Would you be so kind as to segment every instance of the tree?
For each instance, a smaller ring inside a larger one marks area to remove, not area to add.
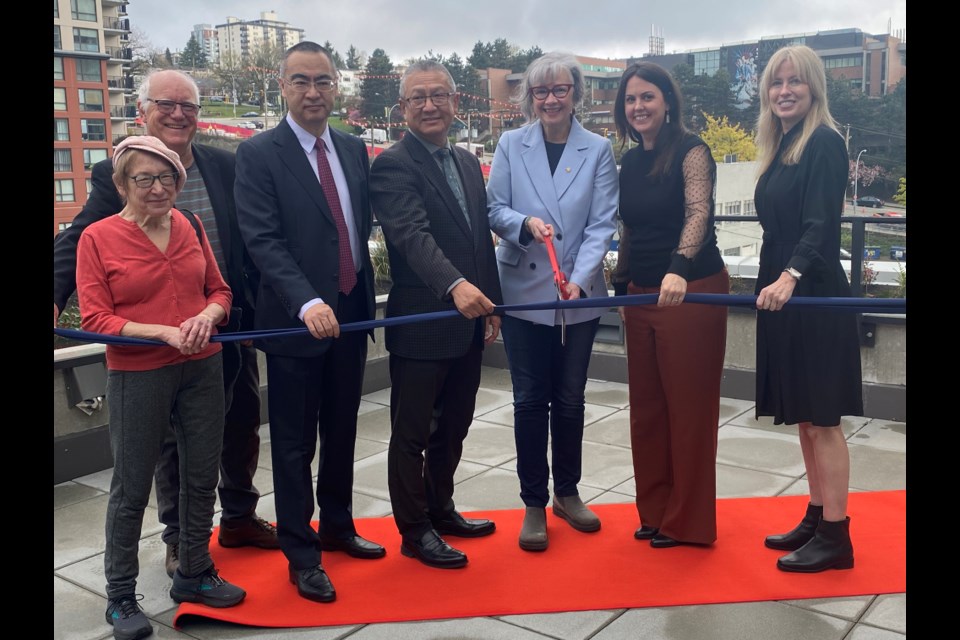
[[[715,161],[723,162],[727,155],[734,155],[737,161],[751,161],[756,159],[756,149],[752,134],[742,129],[739,124],[731,124],[726,116],[715,117],[703,111],[706,126],[700,136],[708,146]]]
[[[360,89],[361,100],[361,114],[371,119],[386,120],[386,109],[392,106],[397,101],[399,94],[399,80],[394,71],[394,65],[383,49],[377,47],[367,61]]]
[[[180,68],[203,69],[207,67],[207,62],[206,55],[192,32],[190,38],[180,56]]]
[[[279,95],[279,65],[283,58],[284,52],[278,45],[269,40],[264,40],[260,45],[250,51],[246,70],[252,95],[259,97],[260,103],[265,112],[267,108],[268,95]]]
[[[330,54],[335,66],[338,70],[346,68],[345,63],[343,59],[333,46],[331,42],[327,39],[322,45]]]
[[[509,68],[515,72],[523,72],[529,65],[532,62],[543,55],[543,50],[537,45],[525,50],[518,50],[511,58],[509,62]]]
[[[700,131],[706,127],[706,123],[702,121],[702,113],[708,113],[716,117],[730,117],[734,115],[735,109],[733,105],[734,100],[729,73],[722,69],[713,76],[705,74],[695,75],[693,67],[682,62],[670,70],[681,90],[684,102],[684,124],[693,131]]]
[[[230,95],[235,105],[239,100],[239,96],[241,93],[245,94],[247,81],[246,75],[240,63],[239,57],[232,51],[228,51],[219,57],[218,64],[214,70],[214,74],[219,83],[220,91],[225,95]]]
[[[893,197],[893,200],[902,206],[906,207],[906,180],[905,176],[899,179],[899,184],[898,189],[896,193]]]
[[[134,26],[131,31],[127,46],[131,53],[130,77],[142,77],[153,68],[163,68],[163,54],[151,42],[149,38],[142,28]]]
[[[363,64],[362,55],[352,43],[347,50],[345,64],[347,69],[354,70],[358,70],[362,68]]]
[[[164,59],[167,67],[169,68],[174,66],[172,55],[170,49],[166,47],[164,54]]]

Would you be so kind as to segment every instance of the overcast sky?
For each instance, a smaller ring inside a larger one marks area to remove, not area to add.
[[[652,27],[664,36],[667,53],[760,39],[765,36],[794,34],[844,28],[858,28],[868,33],[881,34],[906,28],[906,1],[890,0],[576,0],[131,0],[128,10],[132,28],[141,30],[154,48],[176,50],[184,48],[194,24],[223,24],[230,15],[245,21],[259,19],[262,11],[275,11],[277,19],[304,30],[304,38],[322,43],[328,39],[343,56],[351,44],[365,54],[382,47],[394,63],[432,51],[447,56],[455,52],[466,59],[477,41],[491,42],[500,37],[523,49],[539,45],[544,51],[565,50],[578,55],[617,58],[646,54]]]

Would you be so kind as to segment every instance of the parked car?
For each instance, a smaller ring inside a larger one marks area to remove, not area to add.
[[[249,121],[254,125],[256,129],[263,129],[265,125],[263,121],[257,120],[256,120]]]
[[[860,196],[856,201],[857,206],[861,206],[875,208],[880,208],[885,205],[884,201],[876,197],[872,196]]]
[[[241,128],[248,129],[257,129],[256,125],[252,122],[248,121],[241,121],[237,126]]]
[[[252,111],[241,114],[241,117],[246,118],[259,117],[260,113],[256,111]]]

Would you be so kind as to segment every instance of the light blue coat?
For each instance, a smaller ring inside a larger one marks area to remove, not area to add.
[[[536,121],[518,130],[508,131],[500,138],[491,169],[487,190],[491,230],[500,238],[496,254],[505,305],[557,300],[550,261],[544,244],[534,241],[522,246],[518,239],[525,216],[538,217],[555,228],[553,242],[561,268],[568,280],[580,286],[586,298],[608,297],[602,266],[616,227],[619,192],[619,180],[611,143],[604,138],[585,129],[574,119],[563,153],[555,173],[551,175],[540,122]],[[509,312],[510,315],[540,324],[560,324],[559,310]],[[574,324],[591,320],[603,314],[607,308],[565,309],[566,324]]]

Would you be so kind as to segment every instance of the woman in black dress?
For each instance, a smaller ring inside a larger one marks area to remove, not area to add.
[[[761,107],[757,130],[759,178],[755,194],[756,211],[764,231],[757,285],[757,313],[756,416],[773,416],[775,424],[797,424],[811,498],[804,518],[791,532],[766,537],[766,547],[792,551],[778,560],[777,567],[783,571],[808,572],[853,568],[853,553],[846,510],[849,480],[849,451],[840,424],[842,415],[862,415],[861,369],[856,318],[850,313],[783,308],[791,296],[850,297],[850,286],[840,262],[840,220],[849,165],[845,142],[828,111],[824,66],[816,53],[805,45],[780,48],[769,61],[760,81]]]
[[[615,106],[615,123],[621,140],[631,139],[640,144],[623,155],[620,176],[620,214],[623,222],[616,273],[612,279],[617,295],[657,293],[658,304],[622,307],[626,336],[630,406],[631,447],[635,474],[636,504],[642,525],[634,532],[635,539],[648,540],[653,549],[688,544],[712,544],[716,539],[716,463],[720,392],[725,349],[727,308],[718,305],[682,304],[687,293],[729,294],[729,278],[717,245],[713,219],[716,164],[706,143],[683,127],[680,88],[665,69],[648,61],[630,65],[622,76]]]

